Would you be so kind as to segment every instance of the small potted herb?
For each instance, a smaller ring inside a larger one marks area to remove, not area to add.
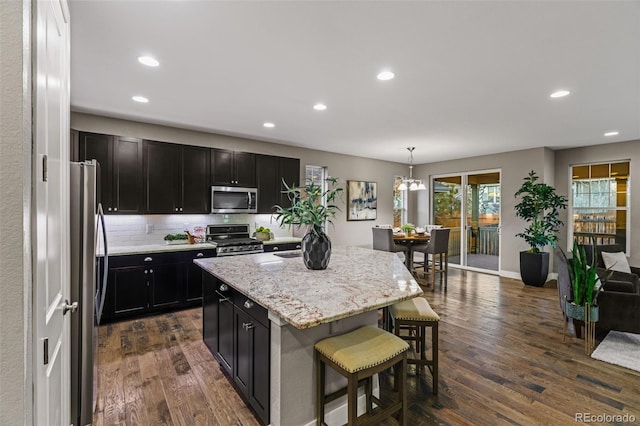
[[[164,238],[165,242],[170,245],[181,244],[187,244],[188,242],[188,235],[185,233],[177,233],[173,234],[167,234]]]

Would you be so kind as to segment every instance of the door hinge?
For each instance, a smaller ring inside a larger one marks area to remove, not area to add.
[[[45,155],[43,155],[42,174],[42,178],[43,182],[47,182],[48,178],[48,157],[45,153]]]
[[[44,365],[48,365],[49,361],[49,345],[48,338],[44,338]]]

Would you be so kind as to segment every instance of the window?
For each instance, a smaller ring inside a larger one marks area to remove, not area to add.
[[[593,238],[598,245],[609,244],[619,244],[627,250],[629,209],[629,177],[630,164],[628,160],[614,163],[604,163],[572,166],[571,209],[572,227],[573,235],[580,244],[590,244]]]
[[[396,176],[394,180],[393,191],[393,227],[398,228],[403,224],[407,222],[407,191],[402,191],[398,189],[403,180],[403,176]]]

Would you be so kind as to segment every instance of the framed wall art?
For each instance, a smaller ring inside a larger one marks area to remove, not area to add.
[[[348,208],[347,217],[348,221],[377,220],[377,182],[347,180],[347,204]]]

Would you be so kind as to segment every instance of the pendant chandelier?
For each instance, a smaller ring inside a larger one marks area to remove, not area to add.
[[[422,181],[422,180],[412,178],[413,162],[413,152],[416,147],[406,147],[410,154],[409,159],[409,179],[403,178],[401,183],[398,188],[398,189],[405,192],[408,188],[410,191],[421,190],[426,190],[426,187]]]

